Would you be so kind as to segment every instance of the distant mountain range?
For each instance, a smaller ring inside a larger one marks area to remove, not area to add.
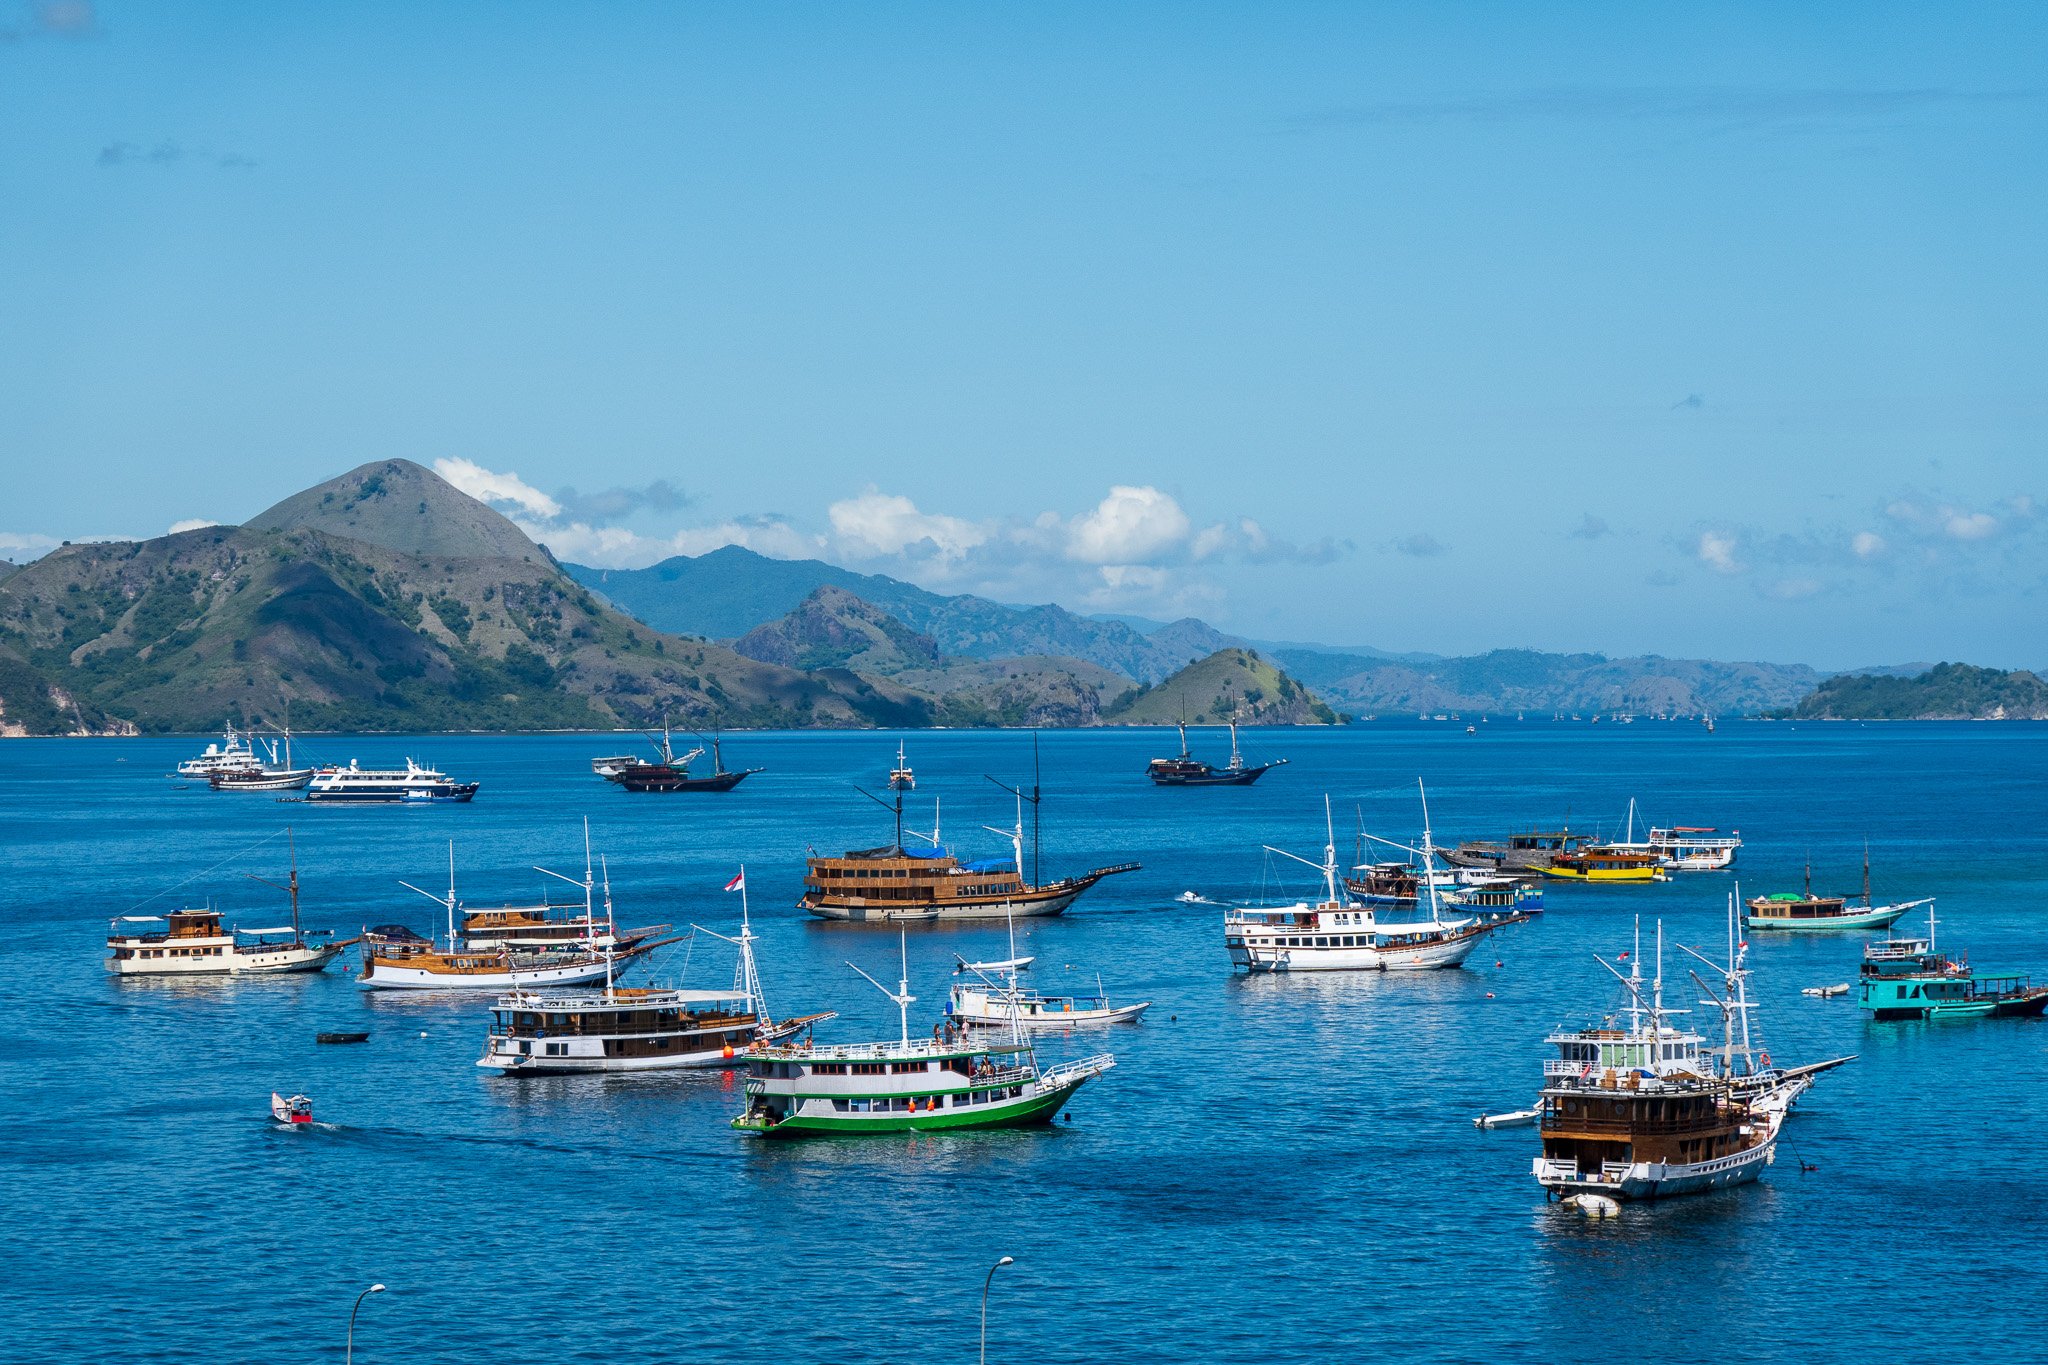
[[[286,499],[239,527],[215,526],[145,541],[68,545],[0,579],[0,734],[213,729],[226,722],[290,721],[298,730],[485,730],[646,725],[666,713],[680,724],[738,726],[1087,725],[1138,685],[1131,676],[1073,657],[964,657],[841,587],[815,587],[779,618],[745,632],[739,648],[663,632],[597,598],[507,519],[416,464],[401,460],[376,462]],[[926,595],[925,614],[958,638],[977,615],[1011,613],[995,604]],[[1088,639],[1129,631],[1044,608],[1050,632],[1079,621]]]
[[[1814,692],[1782,715],[1802,719],[1867,720],[1941,719],[1946,720],[2048,720],[2048,683],[2031,671],[2004,671],[1943,662],[1916,676],[1838,676],[1824,680]]]
[[[928,641],[942,655],[985,659],[1023,656],[1077,659],[1144,685],[1155,685],[1193,661],[1224,649],[1257,649],[1330,702],[1358,714],[1411,714],[1453,711],[1742,715],[1795,705],[1829,675],[1803,665],[1497,650],[1468,658],[1247,640],[1191,618],[1165,624],[1134,615],[1083,617],[1056,606],[1015,607],[972,596],[946,597],[885,576],[859,574],[819,561],[774,561],[739,547],[726,547],[697,558],[675,557],[646,570],[607,570],[565,565],[571,576],[659,629],[732,640],[754,638],[738,651],[786,663],[794,655],[757,653],[811,594],[826,586],[850,595]]]

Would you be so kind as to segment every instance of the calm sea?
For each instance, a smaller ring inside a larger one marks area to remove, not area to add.
[[[894,977],[894,932],[815,923],[794,908],[805,852],[884,843],[890,819],[851,785],[880,789],[897,742],[885,734],[735,734],[727,759],[768,769],[728,796],[632,796],[590,775],[618,737],[314,739],[318,759],[428,760],[484,785],[469,808],[331,809],[183,787],[165,775],[194,741],[13,741],[0,745],[6,992],[0,996],[0,1359],[132,1362],[336,1359],[355,1290],[382,1281],[357,1324],[358,1359],[420,1363],[971,1360],[984,1270],[1005,1254],[989,1303],[991,1361],[1636,1360],[1908,1361],[2034,1341],[2048,1284],[2037,1170],[2048,1121],[2048,1023],[1869,1024],[1850,1001],[1803,998],[1800,987],[1854,979],[1857,936],[1761,942],[1753,954],[1765,1041],[1780,1062],[1856,1053],[1795,1111],[1780,1160],[1759,1185],[1592,1221],[1547,1204],[1529,1176],[1533,1131],[1476,1132],[1471,1118],[1531,1100],[1550,1027],[1596,1021],[1616,995],[1602,966],[1661,917],[1668,943],[1718,944],[1726,893],[1795,889],[1810,854],[1820,888],[1851,888],[1868,837],[1879,897],[1939,896],[1942,940],[1980,962],[2048,974],[2048,727],[2021,725],[1564,724],[1495,722],[1254,733],[1254,754],[1293,760],[1252,790],[1155,791],[1141,773],[1171,732],[1045,733],[1044,861],[1049,874],[1138,859],[1062,919],[1022,927],[1039,985],[1156,1001],[1143,1025],[1048,1042],[1053,1057],[1112,1047],[1118,1059],[1054,1131],[768,1145],[730,1131],[738,1084],[727,1074],[504,1080],[475,1069],[485,1021],[479,1002],[366,995],[339,964],[320,977],[182,984],[111,981],[99,966],[108,917],[212,900],[246,925],[282,922],[282,898],[243,873],[282,878],[285,826],[295,830],[308,922],[344,930],[397,919],[431,932],[436,908],[397,883],[442,887],[451,837],[462,896],[481,905],[541,892],[539,865],[580,873],[585,816],[626,922],[736,928],[739,898],[719,890],[744,861],[772,1009],[841,1011],[821,1041],[893,1036],[895,1009],[845,963]],[[1687,875],[1653,888],[1551,888],[1545,917],[1494,939],[1465,970],[1416,976],[1233,977],[1215,909],[1174,903],[1184,889],[1220,898],[1309,889],[1312,873],[1261,852],[1270,843],[1319,858],[1328,792],[1346,857],[1358,822],[1391,838],[1418,834],[1420,775],[1440,842],[1562,820],[1614,830],[1632,798],[1656,822],[1739,827],[1746,842],[1736,874]],[[969,855],[999,855],[1013,804],[982,775],[1029,781],[1029,735],[913,733],[914,816]],[[941,1010],[953,955],[1003,955],[1001,928],[910,930],[915,1031]],[[707,937],[659,964],[666,980],[727,985],[733,950]],[[321,1129],[281,1132],[266,1116],[272,1089],[313,1095]],[[367,1047],[316,1047],[327,1029],[370,1029]],[[1668,999],[1699,999],[1670,947]]]

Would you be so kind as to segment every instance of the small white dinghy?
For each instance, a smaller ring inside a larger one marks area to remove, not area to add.
[[[1475,1118],[1475,1127],[1485,1129],[1525,1126],[1535,1123],[1541,1117],[1542,1109],[1540,1102],[1536,1107],[1494,1115],[1482,1115]]]
[[[1824,986],[1804,988],[1802,994],[1809,997],[1822,998],[1832,998],[1844,995],[1850,990],[1847,982]]]
[[[306,1125],[312,1123],[312,1107],[310,1099],[303,1095],[284,1097],[273,1091],[271,1098],[271,1114],[276,1122],[287,1125]]]
[[[1562,1205],[1576,1208],[1589,1218],[1611,1218],[1619,1215],[1621,1207],[1617,1200],[1602,1195],[1584,1193],[1570,1196],[1561,1201]]]

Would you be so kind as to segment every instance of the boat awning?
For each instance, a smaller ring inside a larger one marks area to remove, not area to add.
[[[737,1000],[746,1000],[750,998],[745,991],[727,990],[701,990],[680,989],[665,993],[681,1003],[713,1003]]]
[[[1023,957],[987,962],[968,962],[963,960],[960,965],[963,970],[982,972],[1003,972],[1026,969],[1035,959],[1032,955]]]
[[[157,922],[163,922],[164,916],[149,916],[125,915],[117,917],[120,922],[136,923]]]
[[[265,935],[291,933],[295,932],[292,926],[284,926],[268,928],[238,928],[235,932],[250,935]]]

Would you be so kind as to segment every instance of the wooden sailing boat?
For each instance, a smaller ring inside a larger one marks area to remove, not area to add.
[[[1853,930],[1887,928],[1911,910],[1932,904],[1933,897],[1888,905],[1874,905],[1871,892],[1869,847],[1866,841],[1863,862],[1862,904],[1851,903],[1846,896],[1815,896],[1811,889],[1811,862],[1806,863],[1803,895],[1784,893],[1750,899],[1746,903],[1745,927],[1755,930],[1793,931]]]
[[[1245,786],[1256,782],[1264,773],[1289,761],[1283,758],[1256,765],[1246,764],[1239,746],[1237,718],[1234,713],[1228,723],[1231,737],[1231,757],[1222,769],[1193,757],[1188,744],[1184,700],[1179,724],[1180,752],[1173,758],[1153,758],[1147,766],[1147,776],[1158,786]]]

